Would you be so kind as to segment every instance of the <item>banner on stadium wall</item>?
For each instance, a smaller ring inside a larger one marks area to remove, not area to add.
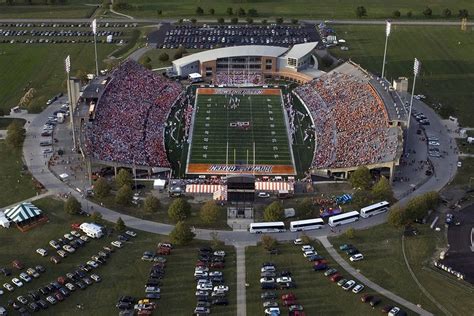
[[[294,184],[290,182],[276,182],[269,181],[265,182],[255,182],[255,189],[258,191],[284,191],[293,192],[294,190]]]
[[[214,164],[205,164],[201,163],[197,164],[192,163],[187,165],[187,174],[219,174],[223,175],[228,174],[239,174],[270,175],[295,175],[296,173],[294,166],[290,165],[236,165]]]

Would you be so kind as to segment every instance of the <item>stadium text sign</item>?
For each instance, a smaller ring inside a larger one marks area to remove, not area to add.
[[[188,165],[187,173],[192,174],[217,174],[240,173],[250,173],[258,175],[294,175],[295,171],[294,167],[290,165],[236,165],[214,164],[192,163]]]

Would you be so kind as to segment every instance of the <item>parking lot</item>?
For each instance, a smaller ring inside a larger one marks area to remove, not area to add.
[[[283,46],[289,46],[300,43],[319,41],[319,36],[314,25],[310,24],[294,25],[279,25],[275,24],[263,25],[203,25],[179,24],[169,28],[165,28],[165,37],[157,36],[159,40],[158,44],[158,48],[175,48],[182,46],[186,48],[201,49],[208,49],[210,48],[241,45],[260,45]]]
[[[352,280],[348,274],[337,264],[331,261],[325,249],[319,244],[312,242],[306,245],[301,242],[296,243],[286,243],[278,244],[279,254],[273,255],[259,246],[247,248],[247,262],[246,266],[248,287],[247,292],[247,315],[271,315],[272,309],[280,311],[280,315],[298,315],[343,314],[351,313],[357,315],[380,314],[381,310],[395,305],[389,300],[380,296],[356,280]]]
[[[73,23],[69,24],[61,23],[0,23],[0,43],[24,43],[28,44],[43,43],[84,43],[93,42],[93,33],[90,24],[86,23]],[[126,34],[127,29],[132,29],[137,27],[137,23],[124,24],[126,23],[98,23],[97,38],[97,43],[122,44],[127,43]]]

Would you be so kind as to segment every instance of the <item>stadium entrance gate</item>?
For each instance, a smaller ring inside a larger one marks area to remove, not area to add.
[[[252,175],[228,175],[227,178],[227,187],[228,217],[230,219],[239,219],[253,218],[253,206],[255,199],[255,177]]]

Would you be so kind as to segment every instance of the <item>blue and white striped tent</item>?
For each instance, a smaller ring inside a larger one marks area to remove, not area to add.
[[[16,223],[21,223],[28,220],[36,217],[41,215],[42,211],[34,205],[32,203],[26,202],[28,203],[23,203],[19,204],[12,208],[8,209],[4,212],[5,216],[11,221],[15,222]]]

